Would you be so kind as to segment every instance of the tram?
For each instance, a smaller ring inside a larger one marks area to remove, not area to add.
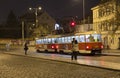
[[[37,51],[41,51],[46,52],[44,51],[51,52],[57,52],[64,53],[68,53],[72,52],[72,46],[71,42],[74,37],[78,42],[79,53],[85,53],[89,54],[87,53],[92,54],[101,53],[103,48],[102,42],[101,39],[101,35],[99,34],[83,34],[82,32],[82,34],[66,35],[56,35],[46,36],[42,38],[38,39],[36,39],[36,49]]]

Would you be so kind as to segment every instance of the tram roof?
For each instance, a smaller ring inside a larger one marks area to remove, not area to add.
[[[77,33],[74,35],[82,35],[93,34],[101,34],[99,32],[93,31],[90,31],[86,32]]]
[[[61,37],[74,36],[84,35],[91,34],[99,34],[95,31],[90,31],[88,32],[76,33],[65,34],[57,35],[48,35],[40,38],[56,38]]]

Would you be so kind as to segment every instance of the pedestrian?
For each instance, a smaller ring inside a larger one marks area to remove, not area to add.
[[[77,39],[76,41],[74,37],[73,39],[72,44],[72,49],[71,60],[77,60],[78,48],[78,44]]]
[[[10,43],[7,43],[6,46],[7,51],[11,50],[10,49]]]
[[[25,41],[24,47],[25,55],[27,55],[28,45],[27,41],[26,43]]]

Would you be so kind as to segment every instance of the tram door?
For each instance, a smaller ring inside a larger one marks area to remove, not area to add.
[[[108,37],[104,37],[104,41],[103,39],[104,43],[104,48],[106,49],[110,48],[108,46]]]

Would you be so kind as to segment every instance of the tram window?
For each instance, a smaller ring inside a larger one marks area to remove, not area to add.
[[[45,44],[45,39],[43,39],[43,44]]]
[[[40,39],[40,45],[42,43],[42,39]]]
[[[45,43],[45,39],[43,39],[43,45]]]
[[[71,41],[71,37],[68,37],[68,43],[72,42]]]
[[[41,40],[36,40],[36,44],[40,44],[41,42]]]
[[[52,43],[52,38],[50,38],[50,43]]]
[[[45,44],[45,39],[43,39],[43,43]]]
[[[58,43],[61,43],[62,39],[61,41],[61,38],[58,38]]]
[[[97,38],[98,41],[103,41],[101,39],[101,35],[98,35]]]
[[[69,43],[68,42],[67,39],[68,41],[67,37],[64,37],[65,41],[65,43]]]
[[[40,39],[40,45],[42,43],[42,39]]]
[[[42,43],[42,38],[41,40],[41,45]]]
[[[48,40],[46,39],[44,39],[44,43],[47,44],[48,42]]]
[[[95,42],[95,40],[94,35],[89,34],[91,35],[86,35],[86,42]]]
[[[55,43],[55,38],[52,38],[52,43]]]
[[[59,43],[59,38],[57,38],[57,43]]]
[[[52,37],[51,39],[51,43],[55,42],[54,41]]]
[[[48,42],[48,39],[45,39],[47,45]]]
[[[75,36],[71,36],[71,39],[75,38]]]
[[[90,38],[89,40],[90,35],[86,35],[86,42],[90,42]]]
[[[71,41],[72,41],[74,37],[75,39],[75,36],[71,36]]]
[[[99,34],[95,34],[94,36],[93,34],[95,41],[96,42],[102,41],[101,40],[101,35]]]
[[[86,36],[83,35],[79,36],[79,42],[85,42],[85,37]]]
[[[41,44],[43,44],[43,39],[41,39]]]
[[[56,43],[60,42],[59,41],[59,38],[56,38]]]
[[[75,36],[75,38],[79,43],[79,36]]]
[[[44,44],[44,39],[42,39],[42,44]]]
[[[62,37],[62,43],[64,43],[64,37]]]
[[[58,38],[54,39],[54,43],[58,43],[58,39],[56,39]]]
[[[60,38],[57,38],[58,43],[60,43]]]
[[[52,42],[51,41],[50,37],[49,39],[48,37],[48,43]]]
[[[39,44],[39,42],[40,41],[36,40],[36,44]]]

